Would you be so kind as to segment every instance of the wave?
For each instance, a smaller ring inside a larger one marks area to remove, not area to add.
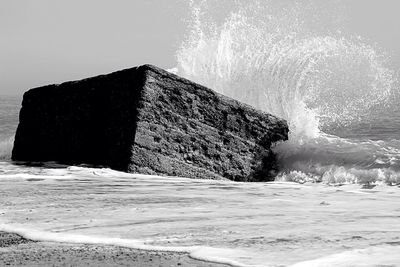
[[[230,255],[237,253],[239,251],[231,249],[215,248],[203,246],[168,247],[151,245],[147,245],[145,240],[141,240],[93,236],[74,234],[62,233],[24,228],[12,225],[0,223],[0,231],[5,231],[5,232],[18,234],[28,239],[37,241],[48,242],[53,242],[73,244],[82,244],[109,245],[118,246],[142,250],[185,253],[189,254],[191,258],[209,262],[214,262],[222,264],[227,264],[231,266],[244,267],[248,266],[231,259]]]
[[[175,71],[180,75],[212,88],[217,91],[287,120],[290,128],[289,142],[279,145],[276,149],[283,172],[278,179],[323,181],[328,183],[341,181],[356,182],[385,181],[389,183],[398,183],[398,159],[397,155],[400,144],[377,143],[369,140],[360,141],[340,138],[329,133],[338,132],[371,118],[373,111],[382,110],[387,111],[394,107],[398,98],[396,73],[387,67],[388,57],[372,46],[367,44],[359,37],[346,36],[337,31],[333,34],[317,32],[309,27],[308,17],[313,13],[318,14],[311,5],[297,3],[283,7],[272,1],[236,2],[220,24],[211,14],[216,3],[212,1],[191,1],[192,16],[189,22],[189,33],[177,52],[177,65]],[[378,164],[379,160],[390,161],[394,157],[394,164]]]
[[[75,244],[111,245],[143,250],[153,251],[172,252],[185,253],[189,254],[191,258],[203,261],[219,263],[239,267],[262,266],[258,265],[243,264],[231,258],[232,252],[236,254],[241,251],[230,249],[215,248],[203,246],[179,247],[167,247],[150,245],[146,245],[145,241],[129,239],[104,237],[96,237],[92,236],[49,232],[17,227],[13,226],[0,224],[0,230],[6,232],[19,234],[28,239],[45,242],[51,242]],[[400,246],[396,245],[383,245],[342,252],[308,261],[300,262],[290,265],[291,267],[312,266],[373,266],[381,266],[385,265],[390,266],[395,262],[400,260],[399,251],[400,253]]]
[[[309,141],[303,145],[294,144],[290,141],[286,143],[279,144],[274,150],[277,152],[282,171],[276,178],[281,181],[290,181],[302,183],[307,182],[321,182],[325,184],[346,184],[353,183],[364,184],[381,183],[391,185],[395,185],[400,184],[400,141],[396,140],[386,141],[356,140],[345,139],[323,134],[321,136]]]
[[[292,136],[298,138],[315,137],[324,128],[334,125],[347,125],[366,116],[371,108],[391,100],[395,80],[395,72],[385,67],[386,59],[384,55],[378,54],[374,48],[364,43],[359,38],[339,36],[315,36],[304,31],[304,14],[294,8],[283,13],[272,8],[269,0],[262,4],[256,1],[252,4],[237,4],[236,10],[232,11],[221,25],[204,21],[204,9],[213,1],[203,1],[199,4],[192,3],[193,16],[189,34],[177,52],[178,74],[206,85],[218,91],[288,120]]]
[[[8,198],[15,200],[1,208],[0,231],[16,233],[33,240],[57,242],[123,246],[137,249],[179,252],[186,252],[193,258],[230,264],[234,266],[280,266],[298,263],[302,266],[313,266],[303,262],[311,259],[313,264],[338,261],[338,266],[348,266],[339,253],[356,259],[373,257],[377,264],[394,264],[398,256],[398,241],[396,235],[398,228],[396,209],[397,188],[378,187],[373,190],[365,190],[353,185],[337,188],[274,182],[267,185],[259,183],[238,183],[230,181],[213,181],[126,174],[106,169],[71,167],[57,169],[49,168],[34,168],[35,176],[27,166],[24,175],[10,163],[4,163],[1,170],[10,169],[0,179],[1,187]],[[395,249],[364,251],[358,253],[355,249],[391,245]],[[387,257],[378,257],[386,253]]]

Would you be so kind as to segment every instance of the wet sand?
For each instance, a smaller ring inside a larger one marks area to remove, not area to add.
[[[37,242],[26,239],[19,235],[5,232],[0,232],[0,266],[72,266],[76,267],[85,266],[104,266],[108,267],[115,266],[146,266],[150,267],[169,266],[222,267],[227,267],[227,265],[200,261],[192,259],[185,253],[177,253],[139,250],[121,247],[97,245],[77,244],[71,244],[44,242]]]

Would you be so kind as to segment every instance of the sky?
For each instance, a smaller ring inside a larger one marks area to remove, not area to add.
[[[147,63],[154,64],[164,68],[171,68],[175,66],[175,52],[184,38],[187,28],[185,22],[190,16],[187,0],[17,0],[0,0],[0,94],[12,94],[19,95],[31,88],[49,84],[89,77]],[[343,13],[344,29],[351,35],[359,35],[391,56],[391,64],[397,69],[400,65],[400,0],[309,0],[314,1],[329,13],[333,2],[342,2],[340,9]]]

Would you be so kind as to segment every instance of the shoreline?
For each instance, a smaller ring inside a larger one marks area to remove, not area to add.
[[[78,267],[83,266],[146,266],[150,267],[169,266],[225,267],[230,265],[202,261],[191,258],[188,253],[178,252],[171,252],[149,251],[109,245],[81,244],[77,244],[35,241],[27,239],[20,235],[8,232],[0,231],[0,266],[74,266]]]

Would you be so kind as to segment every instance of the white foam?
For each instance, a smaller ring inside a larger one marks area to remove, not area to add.
[[[19,167],[23,180],[14,174],[14,179],[0,179],[0,194],[5,200],[1,208],[0,219],[2,230],[19,233],[31,239],[48,241],[99,244],[125,246],[139,249],[186,252],[194,258],[240,266],[286,265],[324,256],[327,252],[332,253],[340,251],[343,245],[354,248],[384,241],[392,242],[396,240],[396,231],[400,231],[397,220],[397,187],[378,186],[371,190],[362,190],[359,185],[349,185],[334,187],[317,184],[303,184],[282,182],[262,183],[238,183],[223,181],[199,180],[118,173],[107,169],[100,170],[78,167],[60,169],[32,168]],[[39,181],[25,178],[47,176],[67,176],[71,179],[44,179]],[[24,175],[40,170],[41,175]],[[3,171],[9,166],[2,164]]]
[[[245,265],[231,259],[230,256],[234,253],[239,253],[235,250],[214,248],[201,246],[181,247],[170,247],[146,245],[144,241],[129,239],[102,237],[95,237],[82,235],[59,233],[47,232],[11,226],[4,224],[0,224],[0,231],[18,234],[24,237],[24,238],[36,241],[65,243],[103,245],[108,245],[125,247],[135,249],[151,251],[176,252],[183,253],[188,253],[192,258],[204,261],[220,263],[240,267],[249,267],[249,265]],[[254,267],[257,265],[251,265]]]
[[[293,267],[346,267],[350,266],[355,267],[383,266],[398,266],[400,263],[400,246],[393,246],[387,245],[385,246],[381,246],[371,247],[364,249],[359,249],[350,251],[346,251],[341,253],[335,254],[309,261],[300,262],[290,266]]]
[[[380,141],[362,141],[346,139],[323,134],[321,134],[318,138],[310,139],[300,144],[296,141],[290,140],[284,143],[278,144],[274,149],[278,154],[278,160],[281,168],[281,172],[278,176],[277,180],[300,182],[322,182],[326,184],[346,184],[357,183],[361,184],[382,183],[393,185],[400,183],[400,174],[397,161],[400,159],[400,149],[392,146],[390,142]],[[376,162],[378,157],[381,162]],[[392,161],[394,157],[396,161]]]

